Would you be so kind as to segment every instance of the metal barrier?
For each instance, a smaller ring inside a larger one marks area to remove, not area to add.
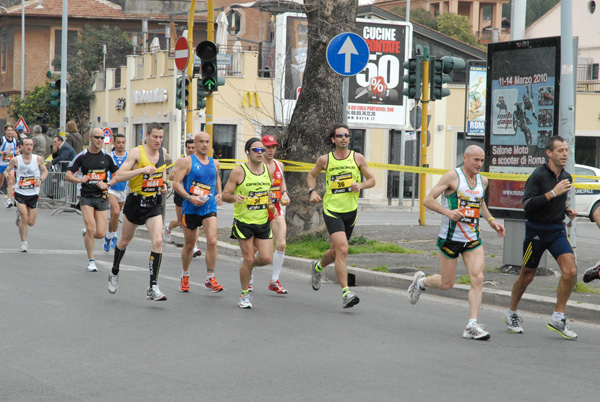
[[[39,199],[39,204],[45,205],[54,210],[51,215],[61,212],[74,212],[81,214],[79,210],[75,208],[78,202],[78,184],[65,181],[66,172],[62,171],[63,165],[56,169],[50,165],[48,175],[40,190]],[[67,165],[70,162],[60,162],[59,164]]]

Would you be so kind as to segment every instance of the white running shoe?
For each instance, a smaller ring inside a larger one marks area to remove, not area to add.
[[[117,292],[118,288],[118,274],[113,276],[112,271],[109,274],[107,286],[108,290],[109,293],[114,294]]]
[[[20,252],[27,252],[28,250],[28,244],[26,240],[25,242],[21,242]]]
[[[163,241],[168,242],[172,241],[171,240],[171,235],[172,233],[170,229],[169,228],[169,224],[165,225],[163,232]]]
[[[240,308],[245,309],[250,309],[252,308],[252,304],[251,302],[252,298],[247,294],[242,294],[240,297],[238,304]]]
[[[85,237],[86,231],[86,230],[84,227],[81,232],[82,233],[82,237]]]
[[[91,272],[97,272],[98,270],[95,263],[95,260],[90,260],[89,259],[88,264],[86,268],[86,271]]]
[[[196,258],[202,255],[202,253],[201,249],[200,249],[195,246],[194,245],[193,254],[193,258]]]
[[[520,324],[524,321],[522,319],[516,312],[510,315],[507,311],[505,314],[504,320],[507,326],[508,332],[513,333],[523,333],[523,329]]]
[[[414,274],[413,280],[407,291],[408,300],[412,304],[416,304],[421,294],[425,290],[420,288],[418,282],[420,279],[425,277],[425,274],[421,271],[419,271]]]
[[[577,339],[577,334],[570,329],[566,323],[566,316],[561,319],[562,320],[556,321],[552,319],[546,326],[551,330],[558,332],[562,336],[567,339],[573,340]]]
[[[17,227],[21,226],[20,225],[21,219],[21,215],[18,209],[16,211],[16,220],[15,222]]]
[[[152,287],[147,289],[146,298],[147,300],[160,301],[166,301],[167,299],[166,295],[163,294],[159,289],[158,285],[153,285]]]
[[[483,325],[478,323],[472,326],[467,326],[463,333],[463,338],[479,340],[486,340],[490,339],[490,335],[489,332],[488,332],[483,329]]]
[[[9,197],[7,200],[7,208],[10,208],[14,206],[13,202]]]

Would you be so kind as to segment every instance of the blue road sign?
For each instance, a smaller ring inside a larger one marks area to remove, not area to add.
[[[337,73],[344,76],[352,76],[357,74],[364,69],[369,59],[369,49],[365,40],[360,36],[354,33],[342,33],[333,38],[330,42],[327,49],[327,60],[331,68]]]

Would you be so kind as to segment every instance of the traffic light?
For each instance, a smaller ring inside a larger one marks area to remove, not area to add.
[[[51,88],[50,95],[51,101],[50,103],[52,107],[60,107],[60,100],[61,80],[59,79],[50,84]],[[69,84],[67,80],[66,84],[67,96],[67,105],[68,103],[68,86]]]
[[[201,60],[202,84],[205,90],[209,92],[218,91],[218,76],[217,59],[218,49],[214,42],[210,41],[201,41],[196,48],[196,53]]]
[[[177,78],[176,87],[176,105],[177,109],[182,109],[182,105],[185,105],[184,110],[188,110],[187,109],[189,105],[188,98],[189,92],[188,88],[190,83],[189,79],[185,79],[185,88],[182,88],[182,77]]]
[[[438,60],[432,57],[430,59],[430,79],[431,83],[430,90],[430,100],[433,101],[438,100],[450,95],[450,90],[446,88],[443,88],[443,84],[451,82],[451,78],[448,74],[455,69],[465,69],[465,60],[461,58],[448,56],[445,56]]]
[[[408,70],[408,74],[403,75],[403,81],[407,83],[407,85],[403,90],[403,95],[407,96],[409,99],[420,100],[421,98],[421,89],[422,81],[421,83],[422,57],[416,57],[408,60],[403,63],[403,67]]]
[[[209,92],[205,90],[204,86],[203,86],[201,78],[197,78],[197,101],[196,110],[206,109],[206,96],[208,96]]]

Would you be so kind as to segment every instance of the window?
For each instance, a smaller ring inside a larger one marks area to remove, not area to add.
[[[56,28],[54,38],[54,61],[58,61],[61,57],[62,41],[62,30]],[[78,32],[77,30],[68,30],[67,47],[67,56],[75,56],[75,49],[73,45],[77,42]],[[60,70],[60,66],[59,64],[53,65],[53,67],[56,71]]]
[[[228,29],[228,33],[231,35],[236,35],[240,32],[241,20],[241,15],[236,11],[230,11],[227,15]]]
[[[7,48],[8,44],[7,35],[7,31],[3,29],[1,36],[1,53],[0,57],[1,57],[0,63],[1,69],[2,72],[6,72],[7,66]]]
[[[237,129],[237,125],[213,125],[213,157],[216,159],[234,159],[235,155],[236,133]],[[223,187],[224,187],[232,170],[226,170],[220,169],[220,175]]]

